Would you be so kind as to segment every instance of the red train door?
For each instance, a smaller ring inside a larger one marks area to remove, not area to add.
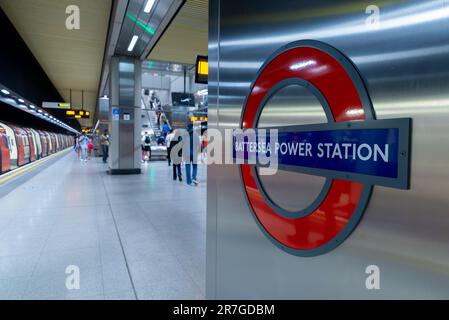
[[[24,146],[22,138],[22,134],[20,130],[16,127],[12,127],[12,129],[13,129],[17,147],[17,155],[18,157],[17,166],[23,166],[25,163],[25,153]]]
[[[9,144],[8,143],[6,130],[2,128],[0,128],[0,173],[8,172],[11,168],[10,161]]]
[[[40,131],[38,131],[38,134],[41,140],[42,148],[42,157],[46,157],[48,154],[48,148],[46,136]]]
[[[24,129],[28,138],[29,143],[30,147],[30,162],[32,162],[36,160],[36,151],[34,147],[34,143],[32,134],[31,133],[28,129]]]

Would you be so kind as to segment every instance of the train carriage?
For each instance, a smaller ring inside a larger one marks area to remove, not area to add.
[[[0,123],[0,127],[4,129],[6,132],[6,134],[10,156],[9,155],[10,161],[10,165],[11,169],[17,168],[18,164],[18,156],[16,139],[14,131],[10,126],[4,123]]]
[[[73,138],[67,135],[29,128],[25,128],[7,123],[0,122],[0,174],[11,170],[68,148],[73,142]]]
[[[10,161],[10,155],[8,139],[6,129],[4,129],[1,125],[0,128],[0,173],[8,172],[11,168]]]

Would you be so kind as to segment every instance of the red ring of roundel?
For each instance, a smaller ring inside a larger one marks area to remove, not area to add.
[[[359,120],[365,120],[365,115],[360,97],[356,88],[348,74],[339,62],[330,55],[323,51],[312,47],[296,47],[284,51],[267,64],[258,77],[247,100],[242,117],[242,128],[253,128],[257,111],[263,99],[270,89],[280,81],[291,78],[300,78],[308,81],[317,87],[326,99],[336,122]],[[251,165],[240,165],[244,187],[249,203],[258,221],[268,234],[279,243],[288,248],[295,250],[312,250],[324,245],[333,240],[349,222],[362,195],[363,183],[334,179],[326,196],[317,209],[305,217],[294,219],[290,219],[277,214],[264,200],[257,186]]]

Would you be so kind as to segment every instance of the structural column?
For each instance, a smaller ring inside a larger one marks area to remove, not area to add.
[[[130,58],[122,57],[112,57],[110,64],[110,76],[109,80],[110,104],[109,116],[110,122],[110,133],[109,170],[110,174],[141,174],[141,80],[141,61]]]

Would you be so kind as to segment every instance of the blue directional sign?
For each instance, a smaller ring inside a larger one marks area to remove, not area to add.
[[[270,129],[238,132],[234,133],[234,142],[233,146],[234,158],[249,161],[253,159],[258,165],[270,165],[276,162],[280,169],[302,172],[317,175],[358,181],[404,189],[408,187],[409,155],[410,119],[395,119],[391,120],[383,120],[356,122],[345,122],[326,124],[282,127],[278,129],[276,141],[270,141]]]
[[[113,107],[112,110],[112,120],[119,120],[120,118],[120,112],[119,108],[115,107]]]

